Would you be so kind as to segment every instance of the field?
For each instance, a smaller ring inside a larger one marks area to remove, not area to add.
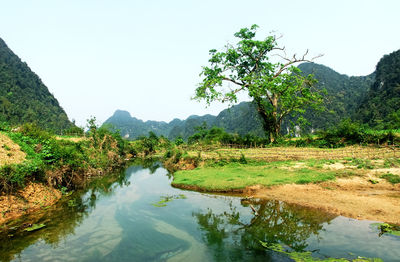
[[[185,149],[189,155],[194,157],[199,155],[204,159],[223,159],[240,158],[242,154],[248,159],[271,162],[272,161],[298,160],[319,159],[331,160],[336,159],[375,159],[396,158],[400,158],[400,147],[388,146],[372,147],[374,146],[348,146],[348,147],[332,149],[320,148],[285,147],[253,148],[245,148],[241,149],[233,148],[217,148],[205,147],[191,148],[189,147]]]
[[[307,167],[302,163],[279,162],[267,163],[258,162],[250,164],[230,163],[223,166],[209,166],[188,171],[179,171],[175,173],[173,185],[189,185],[207,191],[213,191],[228,192],[254,185],[268,186],[293,183],[300,184],[304,184],[314,182],[320,182],[335,179],[335,172],[328,170]]]
[[[174,173],[173,186],[186,189],[209,192],[221,192],[238,194],[247,197],[274,199],[324,210],[331,213],[359,219],[366,219],[400,224],[400,155],[399,148],[393,147],[369,147],[354,146],[337,149],[303,148],[285,147],[238,149],[228,148],[219,148],[211,150],[205,148],[201,151],[187,149],[187,155],[200,159],[198,167],[192,170],[182,170]]]

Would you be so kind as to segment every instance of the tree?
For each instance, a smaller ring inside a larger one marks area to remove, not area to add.
[[[246,92],[256,105],[258,112],[261,117],[265,133],[273,140],[279,136],[283,119],[290,114],[304,113],[306,107],[321,108],[322,94],[313,87],[316,81],[312,75],[303,76],[298,68],[293,65],[302,62],[311,62],[314,58],[310,60],[306,58],[308,51],[300,58],[294,55],[290,58],[286,57],[285,48],[279,47],[276,36],[269,36],[263,40],[255,40],[257,25],[253,25],[249,28],[244,28],[233,35],[240,39],[236,46],[227,44],[225,51],[219,52],[214,49],[210,50],[209,66],[204,66],[200,75],[204,77],[196,90],[194,99],[200,100],[204,98],[209,105],[211,101],[230,102],[237,102],[239,93]],[[275,57],[281,61],[275,62],[270,61]],[[224,82],[230,85],[224,87]]]

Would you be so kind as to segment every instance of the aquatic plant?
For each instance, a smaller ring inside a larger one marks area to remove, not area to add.
[[[327,262],[382,262],[384,261],[378,258],[372,258],[358,257],[354,259],[336,258],[329,258],[321,259],[312,257],[312,252],[308,251],[300,252],[292,251],[294,252],[285,251],[285,250],[281,244],[275,243],[269,243],[259,240],[260,244],[264,247],[270,250],[280,253],[288,255],[290,258],[297,262],[310,262],[314,261]]]
[[[182,194],[178,194],[180,195],[174,195],[168,196],[170,195],[165,196],[161,196],[161,198],[158,202],[154,203],[152,203],[153,206],[158,207],[164,207],[168,205],[166,203],[170,202],[176,199],[186,199],[186,196]]]
[[[46,225],[42,223],[40,224],[33,224],[32,226],[25,228],[26,229],[24,230],[29,232],[38,230],[46,226]]]

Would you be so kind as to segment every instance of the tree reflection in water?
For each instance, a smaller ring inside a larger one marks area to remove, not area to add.
[[[215,213],[210,209],[204,212],[192,213],[197,220],[199,227],[204,233],[204,240],[208,246],[212,249],[216,260],[237,259],[244,256],[251,250],[254,255],[258,254],[262,256],[265,255],[265,248],[260,245],[260,241],[271,243],[279,243],[295,251],[303,251],[308,247],[307,239],[313,235],[319,238],[319,233],[323,228],[323,223],[329,223],[335,216],[317,210],[301,207],[283,202],[274,200],[249,200],[243,199],[241,202],[242,206],[247,207],[254,206],[256,213],[248,217],[242,212],[237,211],[231,200],[229,204],[229,210],[221,213]]]
[[[0,231],[0,261],[9,261],[13,259],[18,258],[18,254],[28,247],[41,240],[53,247],[57,247],[60,241],[66,238],[68,235],[75,234],[75,230],[95,208],[97,199],[101,196],[109,196],[113,194],[117,188],[124,187],[129,185],[129,177],[130,173],[122,171],[100,178],[92,180],[83,189],[69,197],[61,200],[55,205],[46,210],[39,211],[15,221],[11,221],[4,230]],[[42,223],[46,225],[43,229],[32,232],[26,232],[24,229],[27,225],[37,223]]]

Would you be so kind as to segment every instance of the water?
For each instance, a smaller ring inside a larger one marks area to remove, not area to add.
[[[18,223],[8,233],[0,235],[0,260],[5,261],[192,261],[291,261],[286,255],[263,248],[259,241],[282,244],[288,251],[311,251],[315,258],[340,257],[346,258],[369,257],[379,257],[386,261],[400,261],[400,237],[385,235],[379,237],[379,232],[370,225],[373,221],[359,221],[342,217],[337,217],[315,210],[287,204],[279,201],[247,200],[236,197],[207,194],[180,190],[170,187],[171,178],[166,170],[156,163],[146,166],[132,166],[123,173],[94,181],[86,190],[77,193],[59,203],[55,206],[34,216],[25,217],[23,223],[43,223],[47,226],[34,232],[27,232],[17,227]],[[249,204],[256,208],[259,215],[254,215]],[[165,196],[172,200],[164,203]]]

